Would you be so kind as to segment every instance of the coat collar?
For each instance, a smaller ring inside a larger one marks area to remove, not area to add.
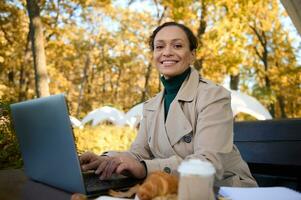
[[[144,107],[147,110],[154,111],[158,109],[163,99],[164,91],[162,91],[159,93],[154,97],[150,99],[145,102]]]
[[[178,93],[176,98],[179,100],[184,101],[192,101],[196,96],[197,89],[200,77],[198,71],[193,68],[192,67],[191,72],[189,78],[184,81]]]
[[[186,101],[191,101],[195,98],[199,81],[200,77],[198,71],[193,68],[192,68],[189,76],[183,83],[175,99],[175,100]],[[161,103],[163,99],[164,94],[164,90],[163,90],[151,99],[145,102],[145,109],[148,110],[157,110]]]

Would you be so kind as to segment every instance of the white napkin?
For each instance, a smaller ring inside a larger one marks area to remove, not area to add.
[[[134,199],[130,198],[120,198],[108,196],[101,196],[94,200],[139,200],[139,197],[138,199],[137,194]]]
[[[96,199],[94,200],[134,200],[132,199],[124,198],[120,198],[108,196],[101,196]]]
[[[232,200],[269,200],[267,199],[276,200],[301,200],[301,193],[295,191],[284,187],[260,187],[248,188],[228,187],[221,187],[218,193],[222,196],[230,198]]]

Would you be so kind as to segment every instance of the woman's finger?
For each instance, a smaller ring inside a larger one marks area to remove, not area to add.
[[[117,174],[120,174],[125,171],[130,171],[129,167],[128,169],[128,164],[124,162],[119,165],[118,166],[115,171],[116,171]]]
[[[95,173],[95,174],[99,174],[97,175],[101,174],[107,165],[108,163],[108,159],[104,159],[99,165],[96,170]]]
[[[108,163],[104,169],[100,178],[102,180],[108,179],[111,175],[109,174],[110,170],[111,172],[112,164],[116,158],[112,157],[114,158],[111,158],[108,162]],[[113,170],[115,170],[114,168]]]
[[[106,175],[105,173],[106,178],[108,178],[112,176],[113,172],[115,172],[116,168],[122,163],[122,159],[120,157],[116,157],[116,158],[112,160],[106,171]]]
[[[82,165],[82,168],[84,171],[89,170],[96,169],[101,162],[101,161],[102,160],[99,159],[95,160],[89,163],[85,164]]]
[[[135,160],[131,160],[131,162],[130,163],[126,163],[126,162],[119,165],[116,170],[116,173],[121,174],[126,173],[124,172],[129,173],[135,177],[138,178],[144,178],[146,176],[146,172],[144,166],[139,161]]]
[[[97,156],[96,155],[90,152],[87,152],[83,153],[80,157],[79,155],[80,164],[82,164],[90,162],[92,160],[93,156]]]

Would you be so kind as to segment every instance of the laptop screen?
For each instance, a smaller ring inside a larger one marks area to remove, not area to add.
[[[11,106],[12,119],[22,155],[26,175],[33,179],[47,184],[56,187],[72,192],[86,193],[77,153],[75,145],[73,133],[67,107],[65,96],[61,94],[50,96],[13,104]]]

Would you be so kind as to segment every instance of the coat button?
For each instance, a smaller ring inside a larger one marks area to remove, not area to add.
[[[186,143],[190,143],[192,141],[192,137],[189,133],[187,136],[186,134],[183,138]]]
[[[171,169],[169,167],[165,167],[164,170],[165,172],[170,174],[171,173]]]

